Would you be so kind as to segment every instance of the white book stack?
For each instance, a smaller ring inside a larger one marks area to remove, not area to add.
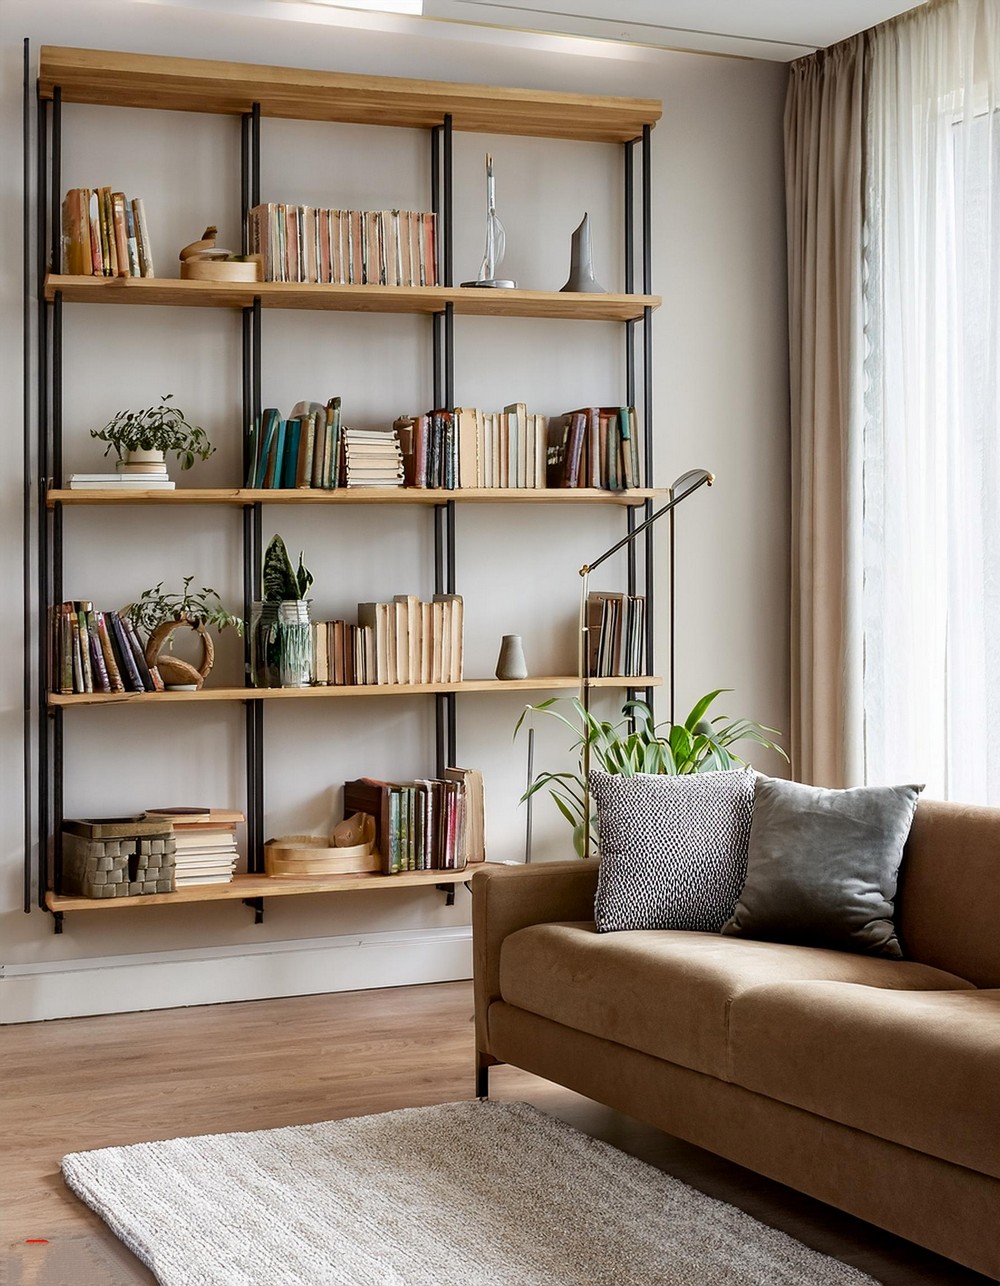
[[[76,473],[69,476],[68,489],[108,489],[122,491],[127,489],[136,490],[160,490],[175,489],[175,483],[165,474],[134,473],[117,472],[113,473]]]
[[[404,481],[403,461],[398,433],[395,429],[389,430],[357,430],[346,427],[343,431],[346,479],[346,486],[393,487],[402,486]]]
[[[229,810],[189,808],[149,809],[147,816],[164,817],[172,822],[175,845],[175,881],[178,889],[194,885],[232,882],[238,858],[236,831],[237,824],[245,820],[242,813]]]

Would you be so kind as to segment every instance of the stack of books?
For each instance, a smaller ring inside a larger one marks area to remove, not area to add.
[[[175,881],[178,889],[195,885],[232,882],[237,859],[236,825],[246,819],[239,811],[193,807],[148,809],[145,816],[171,822],[175,847]]]
[[[464,603],[460,595],[435,595],[432,601],[423,601],[413,595],[398,595],[390,602],[359,603],[358,622],[360,627],[370,627],[374,644],[374,680],[369,670],[366,681],[380,684],[455,683],[462,681],[464,665]]]
[[[246,483],[247,488],[313,488],[334,489],[341,484],[341,398],[332,396],[325,405],[309,401],[299,401],[285,419],[276,408],[266,408],[251,428],[249,442],[249,462]]]
[[[96,189],[77,188],[67,191],[62,210],[62,272],[71,275],[88,275],[112,277],[151,277],[155,275],[142,198],[128,199],[122,192],[113,192],[109,186]]]
[[[162,691],[165,686],[156,666],[148,665],[137,631],[128,616],[114,611],[97,611],[91,601],[65,601],[51,609],[49,658],[50,664],[49,686],[51,691],[67,694]]]
[[[166,474],[165,469],[160,473],[138,472],[130,472],[124,468],[114,473],[74,473],[68,477],[68,489],[155,490],[175,489],[175,483]]]
[[[368,284],[415,287],[436,285],[436,221],[434,213],[392,210],[376,211],[349,211],[280,203],[256,205],[248,214],[250,251],[261,256],[266,281],[359,285]]]
[[[388,430],[365,430],[345,428],[343,432],[345,481],[347,487],[399,487],[404,485],[404,468],[398,432],[395,428]]]
[[[634,407],[590,407],[550,417],[530,411],[518,401],[495,413],[472,407],[433,410],[421,415],[400,417],[394,422],[402,443],[406,485],[421,488],[568,488],[587,487],[611,490],[631,489],[640,486],[641,464],[638,423]]]
[[[593,592],[588,595],[587,614],[589,645],[589,673],[591,677],[636,676],[644,673],[645,597],[612,592]]]
[[[377,850],[380,856],[382,873],[388,875],[421,870],[461,870],[470,862],[485,860],[483,776],[478,770],[449,768],[440,779],[420,779],[408,782],[388,782],[366,777],[344,784],[344,816],[359,812],[366,813],[374,818]]]

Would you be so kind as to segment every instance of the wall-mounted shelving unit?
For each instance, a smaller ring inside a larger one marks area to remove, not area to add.
[[[642,405],[645,480],[653,478],[651,321],[660,300],[650,292],[650,132],[662,112],[657,101],[521,90],[43,46],[35,85],[25,76],[26,115],[37,104],[37,152],[34,184],[38,383],[33,445],[38,476],[36,550],[40,573],[35,618],[36,648],[25,671],[37,697],[38,737],[36,832],[25,848],[25,911],[36,905],[52,912],[59,932],[64,913],[241,899],[253,905],[260,919],[263,898],[350,890],[453,886],[471,879],[471,871],[433,871],[301,881],[270,880],[263,874],[265,705],[272,700],[364,699],[427,695],[436,703],[437,772],[456,760],[456,701],[463,693],[571,691],[580,683],[574,674],[508,682],[476,677],[459,683],[296,689],[212,688],[191,692],[68,695],[47,691],[47,611],[63,599],[62,554],[67,511],[94,506],[220,506],[240,509],[243,518],[244,614],[248,618],[259,580],[263,505],[408,505],[432,508],[435,528],[435,593],[455,593],[457,514],[462,505],[621,505],[630,529],[651,511],[655,488],[616,493],[595,490],[293,491],[182,488],[161,492],[74,491],[62,487],[62,332],[73,304],[239,310],[243,328],[243,426],[251,424],[261,411],[261,315],[270,309],[415,315],[431,317],[434,405],[454,407],[454,320],[467,316],[615,322],[624,326],[627,378],[622,402]],[[59,275],[62,186],[62,114],[68,104],[102,104],[124,109],[163,109],[240,117],[242,219],[260,200],[260,142],[263,119],[279,118],[429,130],[432,207],[437,216],[441,285],[432,287],[349,286],[282,283],[223,283],[151,278],[109,279]],[[244,703],[248,872],[230,884],[198,886],[173,893],[94,901],[60,894],[64,716],[79,707],[118,705],[164,706],[207,701]],[[453,284],[452,135],[457,130],[610,143],[624,149],[625,292],[602,294],[461,288]],[[596,686],[643,690],[652,687],[652,630],[646,629],[646,677],[592,681]],[[652,542],[646,532],[643,560],[648,621],[652,621]],[[628,558],[628,592],[638,592],[635,547]]]

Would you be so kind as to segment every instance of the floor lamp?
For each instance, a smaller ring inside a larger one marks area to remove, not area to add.
[[[590,709],[590,648],[588,612],[589,574],[616,553],[627,546],[662,517],[671,512],[684,500],[704,485],[712,486],[715,479],[713,474],[702,468],[683,473],[668,489],[670,500],[589,564],[585,563],[580,569],[581,589],[579,627],[579,649],[580,701],[587,716]],[[584,787],[584,857],[590,857],[590,802],[589,783],[590,761],[590,734],[588,723],[584,730],[583,765]],[[646,620],[646,629],[651,628],[651,622]]]

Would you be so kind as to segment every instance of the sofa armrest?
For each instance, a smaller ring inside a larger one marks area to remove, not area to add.
[[[477,1049],[482,1053],[489,1053],[486,1015],[490,1004],[499,998],[499,963],[501,946],[506,936],[529,925],[550,922],[592,920],[599,862],[595,859],[577,859],[572,861],[523,865],[488,865],[476,871],[471,882],[473,941],[473,966]]]

